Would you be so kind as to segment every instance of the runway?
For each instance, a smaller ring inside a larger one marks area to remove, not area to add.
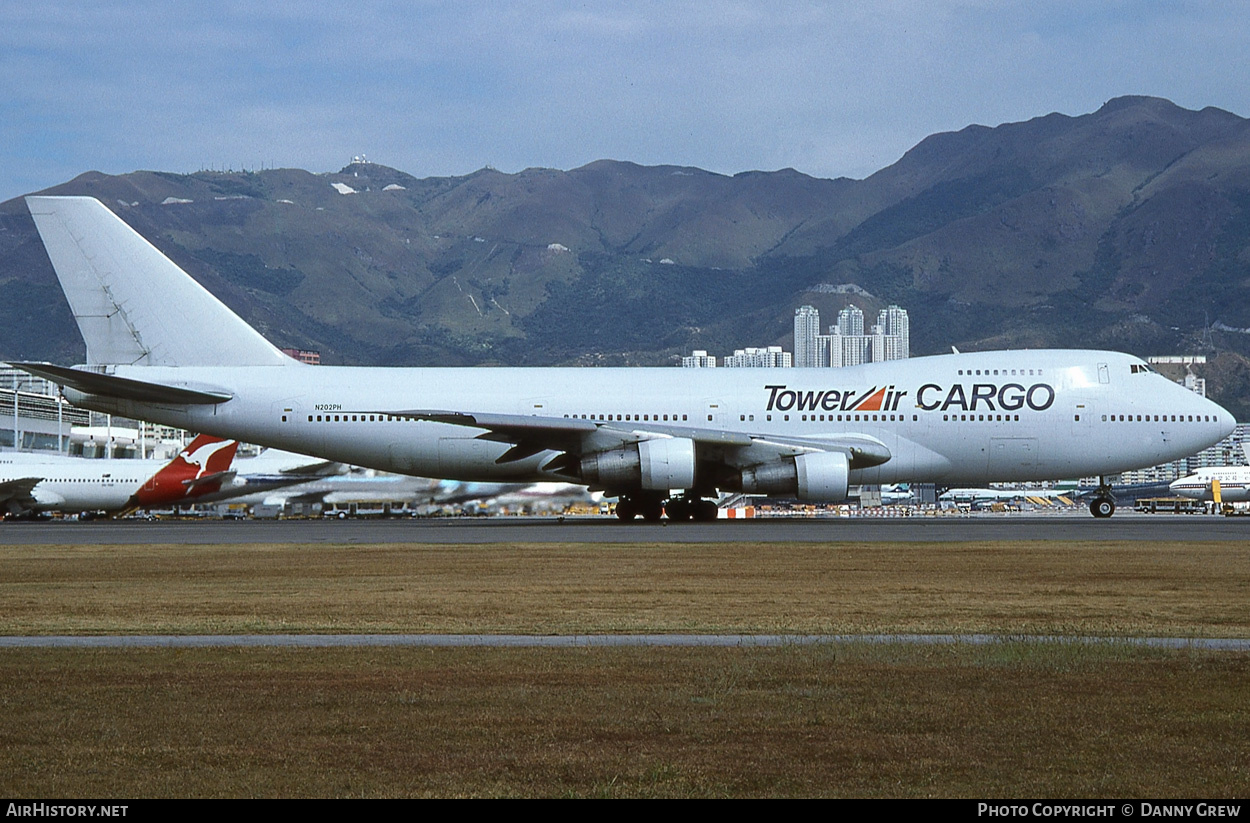
[[[995,515],[961,517],[823,518],[773,518],[702,523],[623,523],[611,517],[527,518],[510,517],[389,520],[303,520],[96,521],[0,522],[0,545],[104,544],[372,544],[395,543],[431,544],[572,543],[694,543],[755,542],[819,543],[840,542],[1100,541],[1121,540],[1139,542],[1250,541],[1250,518],[1192,515],[1144,515],[1126,511],[1106,520],[1083,514],[1039,516]]]

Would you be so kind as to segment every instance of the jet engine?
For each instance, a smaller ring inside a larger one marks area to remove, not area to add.
[[[687,489],[693,487],[695,470],[695,448],[693,440],[682,438],[661,438],[647,440],[618,449],[584,456],[580,462],[581,477],[588,483],[614,489],[635,489],[654,490]]]
[[[742,471],[742,491],[748,493],[778,495],[796,495],[799,499],[830,502],[839,502],[846,499],[849,479],[849,461],[847,455],[841,452],[820,452],[797,455],[793,458],[750,467]]]

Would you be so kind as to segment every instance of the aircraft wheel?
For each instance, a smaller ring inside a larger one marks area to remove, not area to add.
[[[689,520],[692,515],[692,507],[689,501],[682,498],[673,498],[665,504],[665,512],[670,520],[675,522]]]
[[[641,512],[643,519],[649,522],[657,522],[662,518],[664,511],[663,501],[659,500],[647,501],[641,506]]]
[[[620,499],[615,508],[616,516],[623,521],[631,521],[637,516],[637,508],[633,501],[626,499]]]
[[[698,522],[711,522],[717,520],[718,508],[714,501],[704,499],[697,502],[694,506],[693,517]]]
[[[1106,518],[1111,517],[1116,508],[1114,500],[1106,497],[1097,497],[1091,502],[1090,507],[1091,514],[1097,518]]]

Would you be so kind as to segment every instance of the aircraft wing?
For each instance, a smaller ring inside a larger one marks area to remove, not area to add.
[[[34,488],[44,478],[36,477],[29,477],[0,482],[0,511],[12,514],[22,514],[29,511],[35,507],[37,502],[33,495]]]
[[[561,451],[565,455],[548,462],[543,468],[558,471],[571,468],[571,459],[644,441],[663,438],[683,438],[693,441],[700,459],[738,468],[768,463],[787,457],[816,452],[840,452],[847,456],[850,467],[856,469],[879,465],[891,459],[890,450],[881,440],[866,434],[846,433],[825,437],[774,437],[726,431],[721,429],[671,425],[655,422],[623,421],[593,421],[585,419],[430,410],[386,411],[391,415],[486,430],[479,438],[513,444],[496,462],[505,463],[526,458],[545,451]]]

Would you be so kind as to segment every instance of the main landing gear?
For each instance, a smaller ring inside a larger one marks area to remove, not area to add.
[[[717,514],[717,507],[714,501],[700,498],[696,495],[685,494],[667,499],[661,494],[644,492],[620,496],[615,509],[617,518],[628,523],[640,515],[645,521],[656,522],[666,513],[669,520],[676,522],[693,520],[697,522],[715,521]]]
[[[1097,518],[1108,518],[1112,516],[1116,508],[1115,500],[1111,493],[1111,488],[1104,477],[1099,477],[1099,486],[1090,504],[1090,513]]]

